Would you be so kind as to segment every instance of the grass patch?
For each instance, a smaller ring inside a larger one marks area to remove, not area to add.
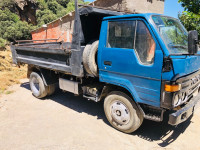
[[[8,94],[12,93],[11,91],[7,91],[7,88],[12,85],[21,83],[19,81],[19,80],[25,78],[26,78],[27,67],[26,65],[22,66],[19,68],[13,65],[12,60],[11,50],[10,50],[8,46],[7,49],[4,51],[0,51],[0,95],[6,93],[4,94]]]
[[[6,91],[5,94],[8,95],[13,93],[15,91]]]

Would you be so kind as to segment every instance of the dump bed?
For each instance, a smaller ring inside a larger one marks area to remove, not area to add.
[[[21,43],[26,41],[18,41],[16,42],[22,42],[17,44],[12,44],[11,47],[13,57],[13,61],[15,64],[24,63],[29,64],[48,69],[59,71],[63,72],[72,73],[72,70],[70,66],[70,61],[69,57],[72,52],[71,51],[71,43],[54,42],[34,43]],[[32,41],[27,41],[30,42]]]

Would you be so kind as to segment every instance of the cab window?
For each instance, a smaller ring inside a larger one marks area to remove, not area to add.
[[[121,21],[117,22],[109,22],[108,27],[108,32],[107,47],[110,48],[119,48],[130,49],[134,49],[134,43],[135,27],[136,21]]]
[[[139,21],[132,20],[128,21],[118,21],[109,22],[108,25],[108,30],[107,43],[106,47],[109,48],[115,48],[130,49],[134,49],[138,58],[139,62],[144,65],[149,65],[153,63],[154,59],[156,45],[154,40],[149,30],[143,21]]]
[[[145,64],[149,65],[147,64],[152,64],[154,60],[155,52],[156,45],[154,40],[150,32],[147,27],[143,21],[137,21],[136,37],[135,42],[135,49],[138,56],[141,62],[141,63]]]

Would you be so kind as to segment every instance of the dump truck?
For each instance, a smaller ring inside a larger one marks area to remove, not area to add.
[[[189,119],[194,112],[194,108],[200,99],[200,61],[198,41],[198,35],[197,31],[193,31],[187,32],[178,19],[158,14],[150,13],[128,14],[124,12],[115,11],[99,7],[89,6],[78,7],[77,2],[75,2],[76,9],[72,42],[63,42],[56,39],[17,41],[11,44],[13,62],[18,65],[24,64],[28,64],[28,75],[31,90],[34,96],[41,99],[53,94],[57,85],[64,91],[70,92],[76,95],[81,95],[85,98],[95,102],[104,101],[104,111],[107,118],[111,125],[118,130],[127,133],[131,133],[137,130],[141,125],[144,119],[148,119],[158,122],[166,121],[171,125],[175,126]]]

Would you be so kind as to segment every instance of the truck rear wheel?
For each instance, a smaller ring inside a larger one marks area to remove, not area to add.
[[[83,53],[83,61],[84,67],[88,74],[95,76],[98,76],[97,67],[97,54],[99,41],[96,41],[91,44],[86,45],[86,46]]]
[[[48,92],[48,87],[46,86],[45,85],[41,76],[42,75],[37,74],[39,73],[33,72],[30,74],[30,80],[29,78],[30,86],[31,90],[33,94],[36,98],[43,98],[47,96]]]
[[[112,92],[105,98],[104,105],[104,111],[107,118],[111,125],[115,128],[123,132],[127,133],[131,133],[138,129],[141,125],[143,121],[143,116],[142,114],[136,105],[131,98],[124,93],[120,92]]]

